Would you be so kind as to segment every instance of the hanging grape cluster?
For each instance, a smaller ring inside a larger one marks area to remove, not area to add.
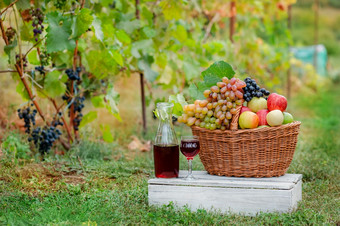
[[[37,66],[36,65],[35,70],[39,72],[40,74],[45,75],[44,66]]]
[[[79,130],[79,126],[83,116],[82,112],[81,114],[83,107],[84,109],[84,104],[83,102],[85,101],[85,97],[76,97],[74,103],[74,112],[76,115],[73,122],[74,128],[75,130]]]
[[[81,68],[79,67],[77,67],[75,71],[72,69],[66,69],[65,72],[67,75],[69,79],[74,81],[75,80],[79,81],[80,79],[79,73],[81,72]]]
[[[242,105],[243,101],[243,88],[246,87],[246,83],[238,78],[231,78],[230,81],[227,77],[223,77],[221,81],[216,83],[216,86],[212,86],[209,90],[205,90],[203,94],[207,98],[204,100],[196,100],[194,104],[184,105],[184,114],[178,118],[178,122],[184,123],[190,126],[196,125],[204,128],[212,130],[219,129],[224,130],[229,129],[231,120],[233,116],[237,113],[237,106]]]
[[[33,31],[36,43],[38,40],[39,36],[42,32],[44,29],[43,23],[44,19],[44,15],[41,9],[39,8],[35,9],[31,9],[30,12],[30,13],[32,16],[32,26],[34,27]]]
[[[7,37],[9,43],[11,44],[14,39],[16,32],[14,28],[10,27],[9,26],[6,30],[5,34]]]
[[[30,107],[25,107],[21,109],[19,109],[17,110],[19,118],[24,120],[25,133],[29,134],[31,131],[31,127],[35,125],[36,124],[35,120],[35,116],[38,110],[34,109],[32,111]]]
[[[255,80],[250,78],[251,77],[247,77],[244,81],[246,82],[246,87],[243,88],[244,92],[244,98],[247,102],[251,101],[253,97],[267,97],[270,93],[269,91],[263,88],[260,88],[257,84]]]
[[[51,58],[49,53],[45,52],[47,51],[42,51],[39,56],[40,61],[42,66],[46,66],[49,65],[50,59]]]
[[[49,151],[53,145],[53,144],[60,136],[62,134],[61,131],[54,126],[45,126],[43,127],[38,127],[33,130],[31,135],[28,139],[29,142],[33,141],[36,147],[42,155],[43,155]]]
[[[27,67],[28,62],[25,56],[24,55],[22,59],[23,63],[23,67]],[[16,56],[16,64],[21,65],[20,61],[20,57],[19,54],[16,54],[15,58]]]
[[[65,0],[55,0],[54,2],[54,6],[58,9],[63,9],[66,4],[67,1]]]

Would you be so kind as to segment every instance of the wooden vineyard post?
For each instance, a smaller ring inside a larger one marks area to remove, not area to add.
[[[144,74],[142,72],[138,72],[140,76],[140,81],[141,95],[142,113],[142,119],[143,129],[143,133],[144,135],[147,131],[146,118],[146,111],[145,98],[144,81]],[[136,19],[139,20],[140,18],[140,13],[139,8],[140,0],[136,0],[135,2],[136,12],[135,11]]]
[[[287,76],[287,96],[289,100],[291,96],[291,68],[290,64],[288,69]],[[292,13],[291,11],[292,5],[289,5],[288,8],[288,28],[291,32],[291,25]],[[288,48],[289,53],[290,55],[290,48]]]
[[[229,32],[229,38],[232,43],[233,41],[233,35],[235,31],[235,27],[236,13],[236,5],[235,1],[232,1],[230,4],[230,15]]]
[[[313,64],[315,68],[316,71],[317,69],[317,57],[318,51],[317,53],[318,37],[318,28],[319,12],[319,0],[315,0],[314,3],[315,16],[314,19],[314,51]]]

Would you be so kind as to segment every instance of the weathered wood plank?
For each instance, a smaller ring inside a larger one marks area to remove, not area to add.
[[[195,171],[194,174],[197,179],[196,181],[184,181],[183,178],[163,179],[150,179],[148,188],[149,190],[149,205],[162,205],[170,202],[174,202],[176,206],[180,207],[187,206],[193,210],[201,209],[221,211],[225,213],[235,213],[249,215],[255,215],[260,212],[289,212],[293,210],[297,207],[297,203],[302,199],[301,175],[293,174],[288,174],[282,177],[276,178],[240,178],[217,176],[210,175],[202,171]],[[186,176],[186,171],[180,171],[180,177]]]
[[[169,185],[173,185],[177,186],[181,185],[186,186],[195,186],[218,187],[222,187],[245,188],[270,189],[279,189],[288,190],[292,189],[295,185],[297,181],[301,180],[301,175],[297,174],[287,174],[281,177],[269,178],[243,178],[229,177],[210,175],[203,171],[195,171],[194,176],[198,179],[193,181],[186,181],[182,179],[186,175],[186,171],[180,171],[179,178],[175,178],[167,179],[160,178],[150,179],[148,183],[150,184]]]

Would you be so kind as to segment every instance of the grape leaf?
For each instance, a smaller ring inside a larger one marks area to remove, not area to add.
[[[66,49],[71,50],[75,48],[75,40],[73,39],[69,39],[72,33],[72,28],[71,30],[72,23],[71,19],[60,14],[56,12],[51,12],[46,15],[47,21],[49,25],[47,29],[46,47],[48,53],[54,52],[61,51]]]
[[[89,112],[83,116],[83,117],[79,126],[79,128],[81,128],[85,126],[87,124],[93,121],[97,118],[97,112],[95,111],[91,111]]]
[[[93,20],[93,16],[91,14],[91,10],[87,8],[83,8],[78,15],[73,18],[72,31],[72,38],[79,38],[82,34],[86,32],[90,26]]]
[[[95,35],[98,40],[103,41],[104,34],[103,33],[101,25],[101,21],[98,17],[94,16],[94,21],[93,19],[92,25],[95,31]]]
[[[152,38],[156,36],[156,31],[153,29],[149,27],[145,27],[142,29],[144,34],[147,38]]]
[[[123,64],[123,58],[121,54],[117,51],[110,51],[110,53],[111,53],[114,60],[121,66],[123,66],[124,62]]]
[[[115,117],[120,121],[122,121],[120,116],[118,107],[117,106],[118,101],[119,103],[120,96],[114,89],[113,85],[110,84],[107,90],[107,94],[106,94],[105,98],[108,104],[107,103],[106,107],[113,115]]]
[[[47,72],[44,82],[44,89],[47,94],[49,97],[54,98],[61,95],[65,93],[66,87],[64,83],[60,81],[59,77],[60,77],[61,72],[56,70],[48,73]]]
[[[91,98],[91,101],[94,107],[98,108],[105,107],[104,96],[105,95],[98,95],[100,96],[95,96]]]
[[[183,25],[179,25],[175,28],[177,29],[173,31],[173,35],[178,41],[183,42],[187,39],[187,32]]]
[[[181,19],[181,14],[183,1],[181,0],[175,0],[177,1],[169,0],[164,0],[160,2],[159,5],[162,9],[162,11],[166,20],[170,20],[174,19],[178,20]]]
[[[151,69],[151,65],[153,62],[154,61],[152,56],[144,56],[143,58],[138,61],[138,65],[139,69],[143,71],[144,74],[146,79],[151,82],[154,82],[158,76],[159,75],[158,72],[155,71]]]
[[[144,40],[140,40],[133,43],[132,42],[131,53],[135,58],[139,58],[143,55],[147,55],[147,53],[151,53],[154,52],[153,43],[152,39],[146,39]],[[140,53],[141,51],[142,55]]]
[[[217,86],[216,85],[217,82],[221,82],[221,78],[218,77],[214,75],[210,74],[209,74],[205,76],[204,79],[205,85],[209,87],[213,86]]]
[[[121,21],[115,25],[119,29],[123,29],[126,33],[131,34],[137,29],[138,29],[142,26],[140,26],[140,21],[138,20],[134,20],[130,21]]]
[[[226,77],[231,78],[234,76],[235,72],[231,66],[231,65],[223,61],[218,61],[211,65],[209,68],[202,72],[202,76],[204,77],[208,75],[215,76],[220,77],[218,78]]]
[[[174,104],[173,111],[173,115],[176,117],[178,117],[182,115],[183,113],[183,107],[188,104],[185,100],[183,96],[184,95],[178,94],[176,95],[170,95],[169,98],[169,102],[173,103]]]
[[[121,42],[126,44],[130,44],[131,43],[131,39],[126,33],[124,30],[116,30],[115,33],[116,38]]]
[[[204,100],[205,98],[203,94],[204,90],[209,89],[211,88],[204,83],[206,82],[198,82],[197,85],[193,83],[189,86],[189,95],[193,98],[191,99],[198,100]]]
[[[100,125],[100,129],[102,133],[103,139],[104,141],[108,143],[112,143],[114,140],[114,138],[110,130],[110,126],[108,125]]]
[[[105,50],[93,50],[88,53],[86,57],[90,71],[99,79],[102,79],[106,77],[110,74],[115,72],[117,68],[117,63],[116,65],[115,61],[112,56],[107,49],[103,49]]]
[[[21,96],[24,100],[28,100],[30,99],[27,91],[25,88],[25,87],[22,82],[19,82],[17,86],[16,87],[16,92],[21,95]]]
[[[8,56],[8,63],[11,64],[15,62],[15,48],[17,45],[17,40],[15,39],[11,44],[7,45],[4,46],[4,51]]]
[[[37,51],[38,50],[34,49],[27,55],[28,61],[29,63],[33,65],[40,65],[40,59],[39,61]]]

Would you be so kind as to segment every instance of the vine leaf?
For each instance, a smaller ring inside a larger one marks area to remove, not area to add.
[[[123,66],[123,64],[124,64],[122,55],[117,51],[110,51],[110,53],[111,53],[114,60],[121,66]]]
[[[94,21],[93,19],[92,25],[95,31],[95,35],[98,40],[103,41],[104,36],[101,25],[101,20],[95,16],[94,17]]]
[[[97,118],[97,112],[95,111],[91,111],[89,112],[83,116],[83,117],[79,126],[79,128],[81,128],[85,126],[87,124],[93,121]]]
[[[217,76],[210,74],[209,74],[205,76],[204,79],[205,85],[209,87],[214,86],[215,86],[217,82],[221,82],[221,78]]]
[[[96,108],[100,108],[105,107],[104,97],[106,96],[102,95],[98,95],[100,96],[95,96],[91,98],[91,101],[94,107]]]
[[[56,70],[51,72],[50,72],[46,75],[44,85],[44,89],[48,96],[52,98],[54,98],[60,96],[64,94],[66,90],[66,85],[59,79],[60,77],[61,72]]]
[[[158,72],[155,71],[151,69],[151,64],[152,64],[154,60],[153,57],[148,55],[149,56],[144,56],[143,58],[138,61],[138,65],[139,69],[143,71],[144,74],[146,79],[151,82],[154,82],[158,76],[159,75]]]
[[[91,13],[90,9],[86,8],[83,8],[78,15],[73,18],[72,31],[72,37],[75,38],[79,38],[82,34],[86,32],[91,25],[93,21],[93,17],[91,14]]]
[[[124,30],[116,30],[115,33],[116,38],[121,42],[126,44],[130,44],[131,43],[131,39],[126,33]]]
[[[223,61],[218,61],[211,65],[209,68],[202,72],[202,76],[204,77],[209,75],[210,76],[216,76],[220,78],[227,77],[230,79],[234,76],[235,72],[231,66],[231,65]]]
[[[17,45],[17,40],[15,39],[11,44],[7,45],[4,46],[4,51],[8,56],[8,62],[9,64],[13,64],[15,62],[14,58],[15,60],[14,54],[15,56],[15,48]]]
[[[46,47],[48,53],[54,52],[61,51],[66,49],[71,50],[75,48],[75,40],[70,38],[72,31],[71,26],[72,28],[72,22],[70,18],[67,18],[56,12],[51,12],[46,15],[47,21],[49,25],[47,29]]]
[[[107,90],[107,95],[106,93],[105,100],[106,100],[108,104],[107,103],[106,107],[113,115],[115,117],[120,121],[122,121],[121,116],[120,118],[119,110],[117,106],[118,101],[119,103],[120,95],[114,89],[113,85],[109,85],[108,89]]]
[[[162,9],[162,11],[166,20],[170,20],[174,19],[178,20],[181,19],[181,14],[183,1],[181,0],[174,1],[170,0],[164,0],[159,3],[159,5]]]
[[[110,130],[110,126],[108,125],[100,125],[100,129],[102,133],[103,139],[104,141],[108,143],[112,143],[114,140],[114,138]]]

